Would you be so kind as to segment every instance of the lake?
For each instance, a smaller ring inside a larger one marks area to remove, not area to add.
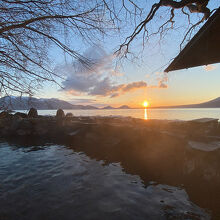
[[[139,175],[134,175],[139,172],[133,164],[129,169],[127,162],[114,162],[108,163],[104,160],[96,159],[96,156],[91,157],[79,150],[75,150],[74,146],[68,146],[50,144],[44,145],[30,145],[10,143],[3,141],[0,144],[0,219],[3,220],[70,220],[74,219],[87,220],[143,220],[147,219],[154,220],[180,219],[203,220],[210,220],[210,209],[204,210],[213,199],[207,197],[207,203],[196,204],[191,200],[194,196],[191,190],[195,191],[203,201],[212,190],[216,191],[216,186],[208,185],[205,178],[201,184],[205,184],[207,193],[198,185],[199,177],[197,182],[192,181],[189,188],[185,189],[183,185],[177,184],[181,178],[178,178],[179,174],[188,181],[191,177],[189,172],[192,172],[192,163],[194,163],[190,157],[184,163],[184,169],[179,171],[177,175],[169,185],[167,184],[175,172],[167,170],[165,182],[164,175],[159,174],[152,164],[148,169],[144,171],[144,175],[148,180],[144,182]],[[215,178],[217,174],[213,172],[218,172],[218,166],[213,171],[211,175]],[[206,173],[207,178],[212,178],[209,173]],[[156,178],[162,182],[155,182]],[[202,209],[199,205],[205,206]]]
[[[72,115],[79,116],[128,116],[137,118],[148,119],[154,119],[183,120],[190,120],[200,118],[220,118],[220,108],[185,108],[179,109],[181,108],[177,108],[175,109],[129,109],[99,110],[65,110],[65,113],[70,112],[74,114]],[[40,110],[38,111],[40,115],[54,115],[56,114],[56,110]]]

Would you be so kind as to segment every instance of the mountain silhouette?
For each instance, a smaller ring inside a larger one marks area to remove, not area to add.
[[[65,109],[99,109],[97,108],[89,105],[83,106],[85,105],[75,105],[71,104],[68,102],[61,100],[53,98],[50,99],[40,98],[39,99],[31,97],[23,97],[9,96],[5,96],[7,97],[0,98],[0,110],[8,109],[13,110],[27,110],[31,108],[31,107],[35,108],[39,110],[47,110],[60,109],[58,108]]]
[[[217,98],[206,102],[205,102],[197,104],[180,105],[174,106],[164,106],[154,107],[157,108],[220,108],[220,97]]]

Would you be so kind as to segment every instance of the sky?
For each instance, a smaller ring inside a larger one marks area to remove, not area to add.
[[[36,95],[37,97],[50,98],[57,98],[68,101],[73,104],[93,105],[99,107],[109,105],[116,107],[123,105],[128,105],[132,107],[141,107],[144,100],[148,101],[150,107],[190,104],[205,102],[220,96],[220,64],[215,64],[165,73],[163,71],[174,57],[179,53],[179,46],[182,40],[187,27],[187,18],[182,13],[178,12],[175,18],[174,28],[165,34],[161,40],[158,36],[152,36],[143,49],[141,35],[136,39],[131,47],[131,51],[136,55],[117,63],[117,58],[113,53],[122,40],[131,33],[133,27],[131,23],[120,37],[110,36],[94,45],[85,45],[81,51],[84,56],[93,61],[90,69],[85,68],[82,64],[74,60],[66,61],[63,56],[63,53],[55,48],[51,48],[50,54],[52,55],[53,62],[55,66],[54,70],[64,78],[58,82],[62,85],[62,88],[53,84],[46,83],[40,91]],[[149,30],[154,31],[162,21],[166,18],[166,14],[161,11],[155,18],[152,24],[149,25]],[[80,39],[73,39],[73,48],[83,44]],[[216,0],[210,0],[210,8],[214,8],[218,5]],[[192,20],[194,23],[198,19],[198,15],[193,15]]]

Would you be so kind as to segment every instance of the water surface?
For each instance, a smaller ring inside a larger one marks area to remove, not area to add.
[[[145,112],[145,109],[121,109],[107,110],[109,109],[103,110],[65,110],[65,113],[70,112],[71,112],[76,116],[128,116],[138,118],[146,119],[146,118],[150,119],[154,119],[183,120],[190,120],[200,118],[220,118],[220,108],[181,108],[183,109],[178,108],[174,109],[147,109]],[[56,114],[56,110],[39,110],[39,114],[44,115],[54,115]]]
[[[15,220],[49,219],[53,220],[84,219],[142,219],[192,219],[196,220],[203,219],[211,219],[205,210],[200,208],[191,202],[184,188],[177,187],[151,182],[144,185],[139,176],[125,173],[119,163],[112,163],[106,164],[101,160],[92,159],[81,152],[75,152],[74,150],[61,145],[31,146],[26,147],[5,142],[0,142],[0,220]]]

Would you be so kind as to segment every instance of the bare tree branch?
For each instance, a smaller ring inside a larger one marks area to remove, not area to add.
[[[139,35],[143,34],[141,39],[144,46],[153,35],[158,35],[161,39],[165,36],[167,32],[174,28],[176,11],[180,9],[185,16],[186,14],[188,21],[188,25],[186,33],[180,46],[182,46],[192,34],[196,27],[209,17],[211,13],[208,7],[209,0],[159,0],[149,8],[143,8],[143,1],[123,0],[47,0],[42,1],[38,0],[0,0],[0,96],[4,96],[12,92],[31,95],[46,81],[55,83],[64,77],[55,71],[51,61],[49,48],[54,47],[64,52],[67,57],[79,61],[87,68],[91,68],[91,61],[82,56],[80,49],[73,48],[72,42],[77,41],[82,42],[83,45],[88,44],[95,44],[106,36],[119,35],[124,27],[134,25],[133,30],[129,36],[125,38],[123,32],[123,40],[116,52],[119,58],[126,57],[130,52],[130,47]],[[161,19],[160,26],[152,31],[149,26],[164,7],[167,8],[167,18]],[[191,21],[191,13],[199,13],[204,16],[194,24]]]
[[[140,33],[143,32],[143,39],[148,39],[153,35],[160,34],[160,38],[161,38],[164,32],[168,30],[167,28],[163,28],[169,23],[170,23],[172,28],[174,23],[173,19],[175,15],[175,10],[180,9],[181,9],[184,14],[188,16],[189,25],[191,25],[191,26],[184,37],[183,42],[181,43],[181,47],[182,45],[186,39],[189,34],[191,33],[194,28],[200,24],[209,17],[211,13],[209,8],[207,8],[207,3],[208,5],[209,0],[183,0],[179,1],[171,0],[160,0],[159,2],[154,4],[151,8],[149,12],[146,16],[146,18],[137,25],[131,35],[126,38],[124,42],[120,45],[118,50],[116,52],[117,55],[122,56],[126,56],[129,52],[129,46]],[[170,13],[170,18],[161,25],[156,32],[152,33],[149,32],[147,26],[153,19],[158,10],[163,7],[167,7],[171,8]],[[192,13],[201,13],[203,14],[203,18],[198,22],[196,24],[192,25],[190,21],[190,15],[184,11],[184,7],[187,7],[191,14]]]

